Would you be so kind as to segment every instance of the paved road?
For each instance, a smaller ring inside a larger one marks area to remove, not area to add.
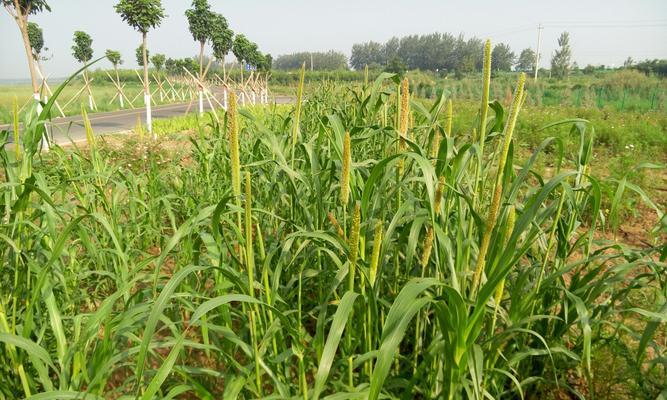
[[[145,108],[137,108],[135,109],[89,114],[89,118],[93,130],[96,135],[102,135],[132,130],[136,126],[138,117],[145,124]],[[67,144],[73,141],[78,142],[86,139],[82,116],[74,116],[54,119],[50,124],[50,131],[55,142],[59,144]],[[152,112],[153,119],[163,119],[181,116],[198,111],[198,103],[196,99],[191,103],[182,103],[153,107]],[[293,102],[293,98],[286,96],[275,96],[272,101],[278,104],[289,104]],[[12,130],[11,125],[0,125],[0,130]],[[210,110],[210,106],[205,101],[205,110]]]

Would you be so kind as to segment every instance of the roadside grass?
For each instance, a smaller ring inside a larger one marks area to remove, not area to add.
[[[30,85],[9,85],[0,87],[0,124],[8,124],[12,121],[11,112],[13,103],[16,98],[22,118],[29,106],[32,98]],[[89,108],[88,94],[85,90],[74,100],[74,96],[83,88],[83,83],[79,80],[75,80],[66,87],[58,98],[58,102],[66,116],[80,115],[82,107]],[[113,99],[118,91],[108,80],[101,83],[95,82],[91,85],[93,96],[97,105],[97,112],[121,110],[118,98]],[[135,107],[143,107],[143,88],[139,82],[128,82],[124,88],[127,98],[132,101]],[[157,104],[169,104],[172,99],[165,97],[161,102],[158,94],[151,99]],[[53,118],[61,117],[60,111],[54,106],[52,113]],[[51,89],[55,90],[59,83],[51,83]],[[130,108],[129,102],[125,101],[125,109]]]

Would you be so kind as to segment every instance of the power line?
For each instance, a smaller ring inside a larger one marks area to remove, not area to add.
[[[560,24],[585,23],[630,23],[663,23],[667,22],[667,19],[661,18],[663,19],[654,19],[632,20],[558,20],[544,21],[545,24],[553,24],[551,23]]]
[[[662,23],[660,24],[657,23],[653,24],[627,24],[623,25],[619,24],[614,25],[592,24],[544,24],[545,27],[550,28],[606,28],[606,29],[613,28],[648,28],[663,27],[667,27],[667,23]]]

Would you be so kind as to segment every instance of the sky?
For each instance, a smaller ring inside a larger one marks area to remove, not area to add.
[[[393,36],[439,32],[460,33],[509,44],[517,55],[525,48],[537,46],[537,25],[543,24],[541,66],[548,66],[559,35],[562,31],[570,31],[573,59],[582,67],[588,64],[621,65],[628,56],[635,60],[667,58],[667,0],[561,0],[557,2],[536,0],[474,1],[430,0],[209,0],[212,9],[225,15],[234,31],[245,35],[258,44],[261,51],[275,56],[292,52],[338,50],[349,56],[352,44],[371,40],[384,42]],[[134,51],[140,42],[140,34],[124,24],[113,8],[118,0],[48,0],[53,11],[30,17],[43,28],[50,59],[43,64],[48,77],[63,77],[74,71],[77,65],[71,54],[73,31],[82,30],[92,35],[95,56],[102,56],[106,49],[120,50],[127,68],[137,67]],[[175,58],[194,56],[199,50],[188,30],[184,12],[191,4],[191,0],[162,0],[167,16],[159,28],[149,33],[149,51]],[[5,9],[0,9],[0,80],[29,79],[26,59],[17,25]],[[98,66],[110,66],[106,60]]]

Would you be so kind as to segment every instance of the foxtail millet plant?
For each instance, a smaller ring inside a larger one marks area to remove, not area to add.
[[[401,101],[408,92],[396,75],[384,74],[364,88],[328,83],[312,91],[301,106],[297,149],[302,157],[292,157],[295,107],[229,109],[226,128],[210,115],[210,123],[193,119],[189,146],[156,146],[139,162],[130,136],[121,151],[99,139],[88,148],[53,146],[48,154],[38,153],[50,104],[41,115],[34,107],[27,110],[20,126],[21,156],[7,147],[12,132],[0,131],[0,369],[0,398],[301,398],[347,398],[514,399],[549,396],[604,397],[603,382],[595,373],[610,364],[607,355],[622,350],[627,392],[636,397],[657,398],[664,389],[662,321],[667,266],[660,259],[661,241],[646,237],[646,246],[636,247],[599,234],[607,220],[602,219],[606,188],[623,188],[617,181],[595,177],[592,124],[578,119],[558,122],[581,136],[579,152],[557,151],[559,138],[549,138],[534,148],[521,143],[516,97],[510,110],[499,103],[488,109],[488,118],[507,130],[486,137],[487,154],[479,155],[479,136],[453,135],[481,128],[474,114],[457,116],[450,130],[443,96],[429,108],[418,103],[406,114],[412,143],[401,150]],[[353,205],[352,224],[333,219],[341,207],[342,145],[347,131],[356,137],[348,203]],[[447,155],[433,164],[429,139],[436,129],[447,144]],[[405,173],[396,181],[397,160],[405,159]],[[541,162],[556,164],[554,173],[543,174]],[[167,135],[165,141],[181,144],[181,135]],[[575,161],[575,167],[558,169],[565,159]],[[642,191],[639,200],[651,204],[648,194]],[[665,212],[651,205],[660,220]],[[489,184],[480,189],[476,175]],[[241,189],[241,160],[246,186]],[[480,274],[472,290],[478,260]]]
[[[305,61],[302,65],[300,72],[300,77],[298,86],[297,91],[296,108],[295,109],[292,130],[291,154],[291,158],[292,168],[294,165],[295,151],[300,133],[301,115],[302,108],[304,87],[305,75]]]
[[[229,97],[229,109],[227,113],[228,128],[231,169],[231,178],[233,194],[237,198],[237,202],[240,202],[241,190],[241,178],[240,161],[239,138],[239,132],[237,112],[237,101],[236,94],[232,91]]]
[[[383,230],[383,222],[380,220],[378,220],[375,225],[374,234],[373,245],[370,268],[369,269],[369,277],[370,285],[373,289],[376,284],[376,280],[379,263],[380,253],[382,248]]]
[[[476,263],[471,290],[471,294],[474,296],[476,292],[486,265],[486,258],[491,238],[492,233],[495,227],[498,213],[500,209],[503,187],[502,180],[515,126],[524,96],[524,87],[526,78],[525,73],[520,73],[509,113],[509,117],[503,133],[503,145],[499,155],[495,183],[492,200],[485,223],[485,228]]]

